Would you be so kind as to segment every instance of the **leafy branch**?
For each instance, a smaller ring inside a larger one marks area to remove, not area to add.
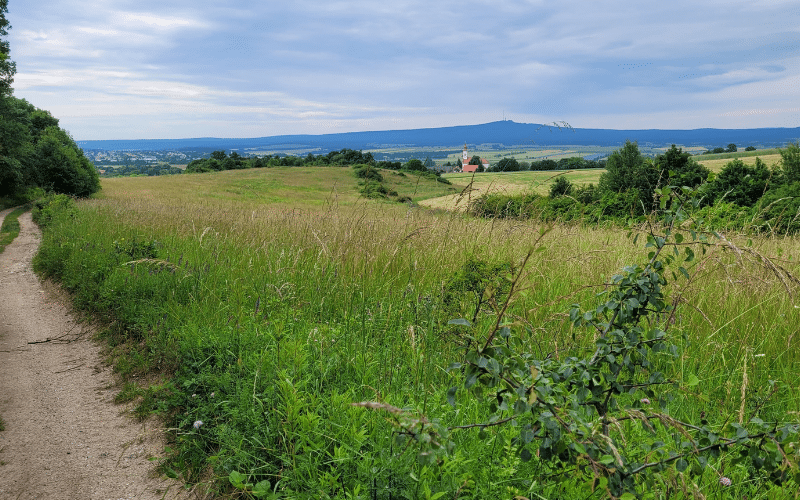
[[[524,279],[525,268],[535,251],[538,240],[513,273],[505,301],[495,309],[496,316],[485,340],[467,351],[463,363],[454,363],[448,370],[459,375],[463,383],[446,391],[448,402],[455,407],[457,394],[462,389],[485,398],[490,416],[486,422],[448,427],[399,409],[366,402],[357,405],[391,412],[402,434],[420,443],[422,454],[429,460],[452,449],[451,431],[510,426],[516,430],[515,444],[521,459],[526,462],[535,456],[556,468],[574,470],[573,478],[591,490],[602,483],[609,497],[636,496],[656,484],[658,474],[670,467],[685,479],[701,476],[711,460],[729,453],[731,463],[746,463],[767,474],[774,482],[800,481],[800,428],[797,423],[766,423],[755,417],[747,423],[728,423],[713,429],[702,417],[699,423],[680,421],[663,412],[667,402],[657,388],[677,385],[657,369],[657,356],[677,357],[679,348],[670,342],[667,330],[681,297],[670,301],[665,294],[668,269],[676,280],[679,273],[691,282],[690,270],[696,264],[694,248],[705,252],[714,233],[704,233],[702,220],[692,219],[686,208],[698,207],[698,192],[689,188],[666,187],[658,190],[660,212],[648,222],[645,247],[649,252],[644,266],[629,265],[611,279],[610,287],[596,295],[601,303],[588,311],[575,304],[570,312],[570,321],[576,328],[590,328],[597,332],[591,356],[539,359],[510,342],[515,323],[505,323],[509,308]],[[449,323],[475,329],[470,321],[457,319]],[[663,409],[658,412],[650,411],[651,399]],[[630,426],[635,421],[640,423],[643,433]],[[696,379],[687,383],[690,387],[698,384]],[[774,265],[765,267],[777,273]]]

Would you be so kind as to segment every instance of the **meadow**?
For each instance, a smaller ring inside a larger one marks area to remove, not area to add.
[[[45,236],[35,264],[40,273],[62,280],[78,307],[108,320],[104,333],[115,368],[124,384],[118,400],[137,400],[139,417],[157,414],[168,426],[171,443],[161,460],[163,472],[228,498],[602,498],[611,495],[585,467],[564,468],[540,455],[520,457],[517,428],[495,424],[452,431],[454,449],[431,458],[424,442],[405,432],[410,416],[453,428],[488,422],[491,403],[464,391],[447,391],[465,384],[458,370],[447,370],[506,317],[514,346],[541,360],[586,356],[598,336],[594,329],[577,327],[568,314],[575,303],[591,311],[620,269],[647,261],[647,248],[630,238],[653,228],[593,228],[575,224],[544,227],[534,221],[476,219],[457,212],[361,198],[352,168],[277,168],[162,177],[103,179],[101,193],[62,211],[45,212]],[[651,319],[669,332],[676,356],[658,354],[654,361],[667,379],[657,390],[662,412],[677,420],[702,420],[722,433],[734,421],[798,421],[800,380],[797,328],[800,312],[796,303],[799,245],[795,238],[744,238],[731,234],[709,243],[681,273],[672,274],[663,288],[676,313]],[[644,498],[785,498],[798,490],[792,479],[778,487],[752,467],[719,455],[692,477],[672,468],[635,487]],[[463,191],[469,177],[448,175],[453,185],[387,172],[383,175],[395,190],[418,203]],[[471,261],[514,271],[487,276],[497,284],[479,291],[459,283]],[[480,175],[525,188],[544,186],[555,172]],[[633,444],[648,435],[645,428],[620,426]],[[499,296],[510,273],[517,291],[507,300]],[[647,399],[634,390],[621,397],[626,404]],[[668,444],[671,435],[666,425],[654,431]],[[449,321],[467,317],[473,329]],[[403,409],[402,418],[380,409]]]

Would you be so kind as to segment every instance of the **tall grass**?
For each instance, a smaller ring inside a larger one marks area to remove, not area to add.
[[[570,487],[542,479],[547,466],[535,460],[523,464],[515,455],[509,431],[497,427],[485,436],[467,432],[457,435],[458,450],[436,469],[423,465],[393,439],[393,427],[379,415],[349,405],[367,399],[411,409],[454,426],[483,421],[485,414],[476,401],[452,409],[444,392],[456,381],[444,368],[461,357],[468,338],[447,320],[471,314],[474,304],[468,294],[445,302],[444,284],[471,256],[491,262],[519,262],[543,229],[532,222],[478,219],[358,198],[354,177],[343,177],[305,192],[306,200],[294,200],[273,171],[168,178],[104,180],[101,198],[78,203],[79,215],[52,221],[35,264],[40,272],[58,278],[73,292],[76,304],[106,318],[115,366],[121,376],[147,375],[148,384],[127,386],[126,394],[140,398],[140,414],[158,413],[167,419],[173,443],[164,460],[164,471],[227,493],[244,486],[227,478],[241,472],[251,484],[268,480],[276,495],[295,498],[424,498],[444,491],[447,497],[571,496]],[[779,265],[795,273],[800,246],[792,239],[764,239],[749,246],[733,240],[739,251],[716,247],[695,267],[693,281],[675,281],[669,291],[681,307],[674,326],[683,355],[665,368],[669,377],[679,381],[696,375],[699,390],[675,392],[669,411],[679,414],[707,413],[709,420],[721,422],[740,412],[781,417],[798,411],[797,286],[766,270],[758,255],[780,255]],[[593,342],[593,332],[572,329],[566,314],[573,302],[587,305],[621,267],[641,260],[642,251],[620,230],[555,225],[546,238],[546,251],[537,253],[510,313],[525,327],[516,333],[529,351],[541,356],[579,353]],[[480,322],[493,323],[492,312],[485,311]],[[768,380],[782,381],[775,391]]]

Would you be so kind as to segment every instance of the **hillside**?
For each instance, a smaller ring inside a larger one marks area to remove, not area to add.
[[[84,150],[175,150],[194,149],[257,150],[265,148],[275,150],[318,149],[325,151],[347,148],[360,150],[381,149],[392,147],[457,147],[463,144],[504,147],[514,146],[573,145],[616,146],[624,144],[626,140],[637,141],[643,145],[669,145],[673,143],[688,146],[717,147],[732,143],[762,147],[781,146],[800,139],[800,128],[714,129],[674,130],[629,130],[570,128],[547,125],[519,123],[507,120],[475,125],[405,130],[359,132],[315,135],[286,135],[256,138],[207,138],[140,140],[83,140],[77,142]]]

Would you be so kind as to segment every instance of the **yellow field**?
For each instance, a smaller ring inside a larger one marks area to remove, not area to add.
[[[765,163],[767,167],[772,167],[780,162],[781,158],[781,154],[769,154],[771,155],[757,156],[748,156],[739,158],[747,165],[754,165],[757,157],[759,158]],[[721,171],[723,167],[734,159],[731,158],[721,159],[702,160],[697,161],[713,172],[717,173]]]
[[[564,176],[575,185],[597,184],[601,174],[606,170],[600,169],[553,171],[492,172],[474,175],[469,173],[447,174],[444,177],[451,181],[454,186],[469,186],[469,189],[441,197],[427,199],[419,202],[421,205],[433,208],[462,210],[468,205],[470,200],[487,193],[517,194],[534,192],[543,195],[548,194],[550,186],[558,176]]]

